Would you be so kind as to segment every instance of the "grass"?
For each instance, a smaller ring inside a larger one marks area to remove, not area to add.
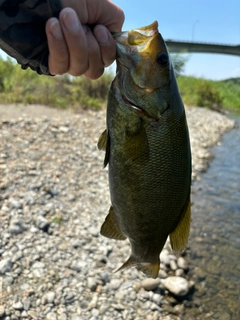
[[[0,99],[1,103],[10,103],[41,104],[58,108],[70,109],[77,111],[80,109],[90,108],[96,110],[101,108],[106,104],[107,96],[110,84],[113,78],[113,74],[105,72],[103,76],[97,80],[92,81],[83,76],[82,77],[74,78],[67,75],[51,77],[39,75],[29,69],[24,71],[11,59],[4,60],[0,57]],[[215,81],[179,75],[183,70],[186,61],[175,55],[174,59],[178,77],[177,77],[180,90],[185,104],[211,108],[219,110],[226,109],[236,111],[240,111],[240,78],[229,79],[222,81]]]
[[[184,103],[188,105],[193,105],[211,108],[216,109],[226,109],[236,111],[240,111],[240,78],[232,79],[221,81],[217,81],[207,80],[202,78],[198,78],[183,76],[178,77],[178,82],[180,90]]]

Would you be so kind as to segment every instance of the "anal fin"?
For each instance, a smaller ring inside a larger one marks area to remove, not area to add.
[[[186,248],[188,240],[190,230],[191,214],[191,207],[190,196],[189,196],[182,216],[181,219],[178,224],[174,230],[170,235],[170,240],[173,251],[177,252],[181,252],[182,251]]]
[[[117,240],[125,240],[126,238],[126,237],[122,232],[118,224],[114,215],[113,207],[111,206],[108,214],[102,226],[100,231],[101,235],[102,235],[109,238]]]

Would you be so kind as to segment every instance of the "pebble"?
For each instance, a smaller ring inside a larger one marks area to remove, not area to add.
[[[0,305],[0,315],[1,317],[5,315],[5,307],[2,305]]]
[[[183,257],[179,257],[177,260],[177,264],[179,268],[184,270],[186,271],[188,270],[188,266],[186,261]]]
[[[185,296],[189,291],[189,284],[187,280],[185,278],[181,277],[173,276],[168,277],[168,278],[161,280],[161,282],[168,291],[177,296]]]
[[[10,223],[9,230],[12,234],[20,234],[24,232],[27,228],[23,221],[18,217],[16,217],[12,219]]]
[[[147,319],[145,320],[171,319],[176,308],[180,318],[183,312],[180,307],[167,310],[172,297],[169,293],[166,281],[174,274],[182,279],[178,287],[177,295],[184,293],[183,281],[186,289],[192,287],[191,272],[186,273],[189,267],[183,257],[176,258],[172,253],[168,241],[160,256],[161,266],[158,279],[149,279],[134,268],[128,269],[114,273],[118,266],[126,259],[130,252],[129,241],[115,241],[101,236],[99,232],[109,207],[109,192],[107,170],[102,170],[104,154],[98,151],[96,147],[98,137],[105,127],[105,111],[83,111],[79,114],[64,113],[60,118],[61,110],[49,109],[57,113],[56,117],[47,117],[48,109],[44,109],[45,116],[36,116],[29,118],[26,114],[20,119],[11,118],[8,122],[0,122],[0,154],[6,154],[2,159],[6,166],[2,167],[0,222],[1,226],[0,249],[0,316],[7,320],[21,319],[76,320]],[[199,171],[207,167],[211,155],[206,148],[219,140],[220,133],[234,125],[224,116],[199,108],[188,108],[187,113],[193,151],[193,177],[197,178]],[[175,298],[173,305],[182,306]],[[206,118],[210,120],[210,125],[206,125]]]
[[[160,279],[156,278],[158,279],[146,278],[148,279],[144,279],[141,283],[142,286],[145,290],[150,291],[151,291],[155,289],[159,286],[160,283]]]
[[[27,297],[25,297],[22,299],[23,309],[27,311],[28,310],[30,309],[31,303],[30,299]]]
[[[0,274],[4,274],[10,271],[12,267],[12,263],[10,259],[6,258],[8,259],[5,259],[1,261],[0,262]]]
[[[22,310],[23,308],[23,304],[19,301],[13,304],[13,308],[17,310]]]
[[[50,223],[47,219],[40,215],[40,216],[37,217],[36,222],[36,226],[40,229],[44,231],[47,231],[50,224]]]

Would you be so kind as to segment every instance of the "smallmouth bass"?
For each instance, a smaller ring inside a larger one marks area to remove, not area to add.
[[[158,24],[155,20],[151,25],[127,32],[121,32],[114,35],[117,48],[117,72],[109,91],[107,110],[107,128],[99,138],[98,148],[105,151],[104,166],[109,166],[109,185],[112,205],[100,231],[102,235],[112,239],[121,240],[128,238],[131,246],[131,256],[118,270],[129,267],[134,266],[148,276],[154,278],[158,276],[160,261],[159,256],[168,236],[174,251],[182,251],[186,246],[189,234],[191,216],[190,201],[191,171],[191,151],[187,123],[184,108],[166,45],[161,35],[158,31]]]

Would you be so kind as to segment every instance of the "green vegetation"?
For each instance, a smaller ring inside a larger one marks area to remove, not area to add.
[[[29,69],[23,71],[19,65],[18,65],[10,59],[4,60],[0,58],[0,103],[7,103],[41,104],[61,108],[70,108],[76,111],[85,108],[100,109],[107,99],[107,95],[113,75],[109,73],[105,73],[100,79],[93,81],[90,80],[85,77],[74,78],[67,75],[54,77],[41,75],[41,76]]]
[[[232,79],[221,81],[217,81],[207,80],[202,78],[198,78],[183,76],[178,76],[178,82],[179,86],[182,97],[185,104],[206,107],[216,109],[218,110],[223,109],[236,110],[240,110],[240,78]]]
[[[54,77],[40,76],[30,69],[23,71],[20,66],[10,59],[4,60],[0,58],[0,103],[44,104],[53,107],[71,109],[77,111],[84,108],[100,109],[106,103],[107,95],[113,75],[109,72],[105,73],[99,80],[92,81],[83,76],[83,77],[74,78],[67,75]],[[240,110],[240,78],[224,80],[225,81],[214,81],[198,78],[182,76],[186,59],[178,55],[172,55],[172,58],[177,76],[180,90],[185,104],[188,105],[202,106],[219,110],[223,109]]]

